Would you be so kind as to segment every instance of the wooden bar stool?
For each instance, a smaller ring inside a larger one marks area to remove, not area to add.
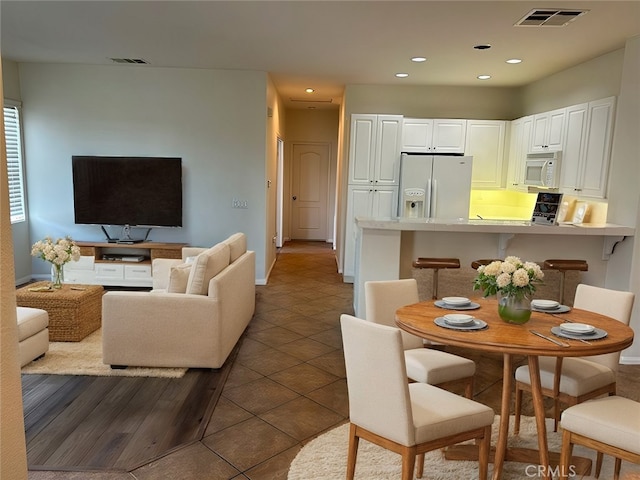
[[[420,257],[413,261],[413,268],[424,269],[433,269],[433,280],[432,297],[434,300],[438,299],[438,276],[439,270],[447,268],[458,269],[460,268],[460,262],[458,258],[430,258]]]
[[[477,270],[479,266],[485,266],[495,261],[503,261],[500,259],[480,259],[472,261],[471,266],[474,270]]]
[[[560,275],[559,296],[559,302],[564,305],[564,293],[565,273],[568,271],[588,271],[588,265],[587,261],[583,260],[559,259],[548,259],[544,261],[543,265],[545,269],[550,269],[559,271]]]

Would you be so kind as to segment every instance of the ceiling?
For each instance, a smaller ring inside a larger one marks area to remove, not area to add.
[[[22,62],[47,62],[113,65],[122,68],[110,58],[143,59],[149,63],[134,68],[174,67],[183,68],[252,70],[269,72],[287,108],[337,108],[346,84],[403,85],[438,85],[518,87],[604,54],[623,47],[627,38],[640,34],[640,1],[577,1],[573,0],[515,1],[292,1],[165,1],[24,1],[1,0],[0,5],[2,58]],[[564,27],[538,26],[514,27],[516,23],[532,10],[549,8],[589,10]],[[412,56],[426,56],[427,61],[419,64],[409,61]],[[504,61],[512,57],[522,58],[522,64],[510,65]],[[489,49],[479,50],[472,47],[482,44],[492,45]],[[490,80],[477,80],[479,74],[491,74]],[[395,78],[397,72],[409,73],[407,78]],[[308,87],[316,89],[312,95],[303,91]]]

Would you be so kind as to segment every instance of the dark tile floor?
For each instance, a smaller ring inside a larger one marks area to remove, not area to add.
[[[348,401],[339,325],[340,313],[352,313],[352,285],[343,283],[337,271],[334,253],[329,244],[317,242],[289,242],[280,252],[267,286],[257,286],[257,312],[243,339],[237,358],[203,439],[176,451],[159,460],[128,473],[90,472],[29,472],[29,480],[81,479],[86,480],[239,479],[262,480],[286,479],[289,465],[302,446],[317,435],[346,421],[348,414]],[[460,349],[448,350],[474,359],[482,368],[478,369],[474,397],[499,412],[501,388],[502,361],[500,356],[482,355]],[[621,366],[619,374],[619,394],[640,401],[639,366]],[[532,415],[531,406],[527,402],[523,414]]]

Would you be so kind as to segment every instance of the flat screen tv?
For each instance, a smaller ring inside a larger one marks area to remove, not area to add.
[[[182,177],[181,158],[155,157],[76,156],[72,156],[72,163],[75,223],[82,224],[151,227],[182,227]]]

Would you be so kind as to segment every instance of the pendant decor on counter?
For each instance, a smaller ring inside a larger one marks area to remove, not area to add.
[[[523,262],[519,257],[509,256],[504,261],[498,260],[492,262],[487,265],[481,265],[477,268],[478,274],[474,281],[473,290],[483,289],[484,297],[492,295],[498,295],[498,314],[506,322],[517,324],[524,324],[529,321],[531,314],[531,303],[529,298],[536,290],[536,284],[541,282],[544,276],[540,266],[532,262]]]
[[[521,324],[527,323],[530,319],[532,311],[530,299],[524,294],[508,294],[503,296],[499,296],[498,305],[498,312],[501,319],[508,323]]]

